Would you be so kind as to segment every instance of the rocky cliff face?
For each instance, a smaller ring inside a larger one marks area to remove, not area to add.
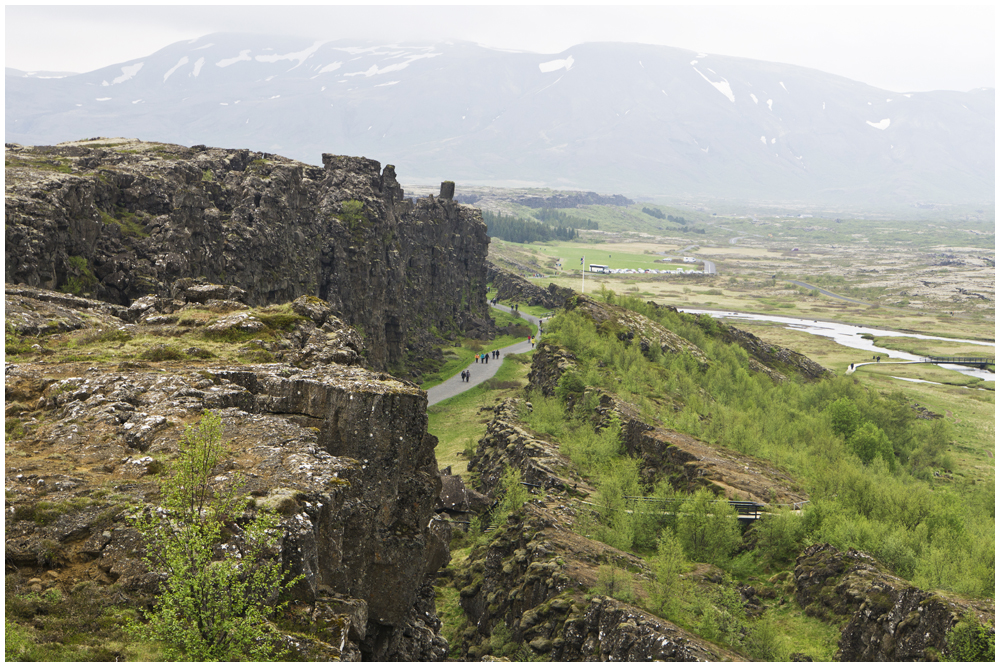
[[[647,418],[643,418],[635,407],[598,388],[585,387],[579,393],[567,392],[566,401],[569,406],[593,393],[590,403],[596,404],[592,419],[596,428],[605,428],[613,415],[621,426],[623,447],[628,454],[641,460],[640,470],[644,483],[651,484],[667,478],[674,488],[690,492],[705,486],[717,494],[733,499],[800,506],[809,499],[788,474],[765,461],[722,447],[716,447],[684,433],[653,423]],[[528,378],[531,387],[548,396],[554,395],[560,379],[577,368],[577,361],[571,352],[550,343],[542,342],[537,346]],[[657,341],[664,351],[692,348],[695,358],[704,358],[700,350],[671,332],[672,338],[665,335],[666,328],[653,329],[640,323],[649,320],[633,313],[634,318],[642,318],[625,327],[631,320],[607,317],[604,321],[621,327],[616,334],[627,340],[629,334],[641,344]],[[603,305],[579,298],[578,302],[585,302],[583,308],[596,310]],[[491,435],[489,430],[484,441],[489,443]],[[673,339],[683,340],[684,348]],[[499,443],[511,442],[502,438]]]
[[[797,599],[807,614],[846,622],[842,631],[837,658],[843,661],[912,661],[937,660],[946,650],[948,632],[970,608],[980,622],[995,631],[995,609],[992,601],[971,601],[924,591],[884,571],[870,555],[852,550],[842,552],[828,544],[817,544],[806,549],[797,560],[794,574]]]
[[[17,333],[8,335],[8,360],[13,349],[19,362],[6,365],[5,392],[8,429],[5,474],[6,568],[36,579],[38,590],[90,581],[117,585],[125,596],[143,596],[155,591],[157,582],[140,560],[143,544],[124,518],[129,506],[155,504],[161,475],[175,456],[182,431],[208,409],[220,414],[233,455],[213,472],[217,484],[226,484],[233,472],[241,473],[258,506],[276,509],[281,515],[283,563],[295,574],[304,574],[293,605],[312,620],[316,638],[309,655],[386,660],[439,660],[448,650],[435,613],[429,576],[448,559],[447,543],[430,524],[440,487],[434,451],[436,439],[427,433],[426,396],[416,385],[359,367],[361,339],[329,313],[329,304],[304,297],[292,304],[294,329],[273,342],[259,341],[300,365],[205,362],[190,347],[176,355],[145,356],[127,351],[137,341],[154,351],[168,348],[155,339],[184,341],[203,333],[206,347],[212,343],[211,324],[195,327],[163,319],[192,318],[207,305],[221,310],[227,336],[246,328],[265,339],[267,312],[230,311],[235,301],[184,302],[183,296],[241,296],[231,288],[192,286],[174,299],[131,310],[27,287],[8,290],[8,323],[14,331],[39,331],[48,324],[55,333],[24,350],[14,347]],[[96,337],[97,348],[86,348],[87,337]],[[163,315],[168,306],[177,307],[174,315]]]
[[[100,139],[48,147],[6,146],[6,281],[89,296],[123,306],[148,295],[171,297],[170,288],[180,278],[199,278],[242,288],[250,305],[287,302],[306,294],[324,299],[365,337],[369,364],[378,369],[401,367],[409,351],[417,356],[427,354],[422,342],[432,327],[441,332],[489,332],[490,326],[485,304],[487,235],[479,213],[444,196],[405,201],[392,168],[364,158],[324,155],[322,169],[266,153],[236,150]]]
[[[586,594],[597,582],[599,568],[610,564],[635,574],[636,582],[647,581],[650,575],[641,558],[578,534],[572,529],[577,515],[588,510],[579,500],[594,493],[593,487],[570,471],[570,464],[554,444],[531,435],[520,422],[519,414],[532,406],[520,400],[509,400],[496,405],[493,417],[468,468],[476,473],[480,490],[495,497],[501,493],[498,480],[508,466],[519,470],[523,480],[536,490],[536,499],[486,536],[488,542],[474,548],[467,561],[452,574],[469,624],[462,633],[461,655],[469,659],[509,655],[512,649],[496,639],[505,636],[523,652],[515,658],[561,661],[649,661],[711,661],[736,659],[736,655],[627,603],[599,595],[592,598]]]
[[[513,300],[519,303],[534,306],[538,305],[553,309],[563,308],[568,298],[574,295],[573,289],[561,288],[554,284],[550,284],[548,288],[544,289],[510,272],[489,263],[488,268],[487,278],[497,292],[497,298],[504,300]]]

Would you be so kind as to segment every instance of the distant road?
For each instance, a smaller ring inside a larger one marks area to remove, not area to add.
[[[704,264],[703,272],[706,274],[717,274],[715,263],[709,260],[702,260]]]
[[[505,355],[513,353],[522,353],[529,352],[532,348],[531,344],[526,339],[518,343],[500,349],[500,359],[490,359],[489,363],[480,364],[475,362],[463,370],[470,370],[471,377],[469,382],[463,382],[461,378],[461,371],[442,383],[427,390],[428,400],[428,405],[432,405],[457,395],[493,377],[499,369]],[[538,326],[540,322],[539,318],[531,315],[520,313],[519,316],[530,323]],[[502,305],[496,305],[491,307],[510,313],[512,308]]]
[[[867,306],[872,304],[866,302],[842,296],[831,292],[822,288],[799,281],[793,280],[787,280],[785,281],[811,290],[817,290],[822,294],[837,299],[861,305]]]

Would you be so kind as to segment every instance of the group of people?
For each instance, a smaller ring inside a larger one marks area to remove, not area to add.
[[[475,363],[488,363],[490,358],[497,359],[500,357],[500,350],[494,350],[490,352],[486,352],[478,354],[474,357]]]
[[[872,360],[876,362],[876,363],[880,363],[881,359],[881,355],[873,355]],[[854,370],[856,364],[852,363],[850,365],[850,370]]]
[[[463,370],[461,373],[461,378],[463,382],[469,382],[471,377],[471,372],[468,370]]]

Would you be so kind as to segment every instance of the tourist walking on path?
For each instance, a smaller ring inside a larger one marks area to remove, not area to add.
[[[444,382],[427,390],[428,405],[432,405],[463,392],[493,377],[502,364],[495,364],[478,370],[476,381],[471,380],[471,365],[465,372],[464,382],[461,374],[457,374]],[[518,354],[529,352],[533,347],[533,337],[495,351],[498,357],[513,353]],[[520,314],[521,318],[537,326],[539,322],[537,317],[525,314]],[[507,312],[512,312],[509,307],[498,304],[494,308]]]

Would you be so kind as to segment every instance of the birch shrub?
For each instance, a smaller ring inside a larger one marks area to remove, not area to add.
[[[277,600],[299,580],[288,578],[280,565],[278,518],[273,512],[250,509],[251,499],[238,493],[240,478],[234,474],[224,488],[213,488],[213,470],[229,453],[229,447],[222,439],[221,419],[207,410],[198,424],[187,429],[180,442],[180,455],[173,475],[161,485],[162,505],[151,512],[140,513],[133,523],[147,543],[146,563],[152,572],[160,573],[164,580],[146,624],[133,624],[130,629],[133,636],[159,640],[167,660],[206,661],[261,660],[276,657],[278,634],[267,618],[287,605]]]

